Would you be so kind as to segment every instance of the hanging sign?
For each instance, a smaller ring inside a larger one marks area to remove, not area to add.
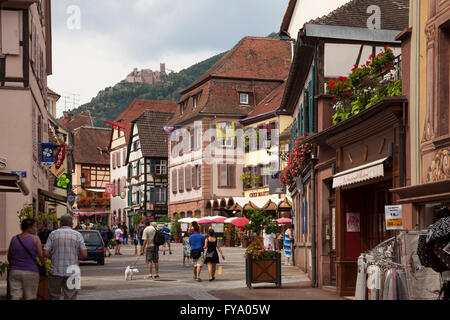
[[[27,172],[25,171],[13,171],[10,173],[15,174],[16,174],[22,177],[22,178],[26,178],[27,176]]]
[[[0,158],[0,169],[6,169],[7,165],[7,159],[5,158]]]
[[[67,190],[70,188],[71,182],[71,175],[66,173],[65,173],[58,178],[55,178],[55,181],[54,186],[61,189]]]
[[[47,166],[49,167],[53,165],[54,163],[54,144],[52,143],[42,143],[41,146],[41,166],[43,167]]]
[[[347,232],[360,232],[360,213],[347,213],[346,216],[347,228]]]
[[[114,184],[107,184],[105,188],[105,194],[113,195],[114,193]]]
[[[60,169],[65,159],[66,152],[66,148],[65,144],[62,144],[58,149],[55,155],[55,165],[56,169]]]
[[[51,166],[50,171],[55,177],[59,178],[66,172],[66,168],[63,166],[62,166],[58,169],[57,170],[56,165],[52,165],[54,166]]]
[[[402,230],[403,228],[402,210],[402,206],[400,205],[394,205],[392,206],[385,206],[386,228],[386,230]]]

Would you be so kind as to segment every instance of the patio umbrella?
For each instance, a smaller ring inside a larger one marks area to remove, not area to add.
[[[212,223],[212,220],[207,218],[203,218],[197,221],[197,222],[199,225],[210,224]]]
[[[292,220],[288,218],[281,218],[277,220],[278,224],[291,224],[292,222]]]
[[[212,222],[215,223],[223,223],[228,219],[225,217],[217,217],[213,219]]]
[[[231,223],[233,223],[231,222],[239,217],[231,217],[233,218],[229,218],[224,221],[224,223],[228,223],[226,224]]]
[[[236,219],[231,222],[232,224],[233,225],[241,228],[245,226],[247,224],[249,224],[250,220],[246,218],[242,217],[240,217]]]
[[[196,221],[199,219],[195,218],[191,218],[187,217],[189,218],[183,218],[179,220],[178,221],[182,223],[193,223],[191,222]]]

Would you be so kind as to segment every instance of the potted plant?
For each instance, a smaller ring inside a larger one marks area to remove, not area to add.
[[[176,214],[174,220],[174,222],[171,227],[171,231],[174,238],[174,241],[177,243],[181,242],[181,225],[179,221],[179,216],[180,215]]]
[[[249,170],[245,170],[247,171],[244,171],[240,178],[240,179],[244,184],[244,188],[251,188],[252,186],[252,181],[251,172]]]
[[[380,76],[394,69],[394,61],[395,57],[393,51],[387,46],[385,46],[384,51],[379,53],[377,56],[372,55],[371,57],[372,61],[370,65],[371,68],[373,72],[376,76]]]
[[[264,226],[268,226],[266,232],[271,233],[277,232],[278,224],[272,221],[272,217],[263,210],[254,210],[249,212],[249,215],[251,223],[246,225],[245,229],[253,234],[256,233],[256,235],[252,240],[251,244],[247,248],[245,253],[246,263],[246,283],[248,288],[251,288],[253,283],[275,283],[277,287],[281,287],[281,253],[274,251],[272,247],[267,249],[263,247],[262,230]]]
[[[234,226],[230,224],[226,224],[225,227],[225,235],[226,233],[225,245],[228,247],[233,247],[235,246],[236,234],[235,228]]]

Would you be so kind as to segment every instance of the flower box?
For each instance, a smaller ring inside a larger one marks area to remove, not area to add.
[[[392,61],[382,66],[375,71],[375,73],[376,77],[380,77],[395,69],[395,66],[393,61]]]
[[[246,284],[248,288],[252,288],[252,283],[274,283],[278,288],[281,287],[282,282],[281,275],[281,254],[275,251],[275,256],[272,258],[267,258],[255,260],[249,255],[246,259]]]

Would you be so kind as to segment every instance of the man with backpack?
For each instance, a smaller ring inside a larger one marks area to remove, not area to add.
[[[142,238],[144,242],[141,251],[141,256],[146,251],[146,262],[148,265],[149,275],[144,278],[145,280],[154,279],[159,279],[159,246],[164,243],[164,236],[157,228],[156,222],[151,223],[147,221],[146,223],[147,227],[144,229]],[[153,262],[155,265],[155,274],[153,277],[152,272]]]
[[[109,249],[109,244],[111,239],[113,235],[112,231],[111,231],[107,225],[104,225],[101,230],[101,233],[100,231],[105,247],[105,249],[108,253],[110,257],[111,255],[111,253]]]

